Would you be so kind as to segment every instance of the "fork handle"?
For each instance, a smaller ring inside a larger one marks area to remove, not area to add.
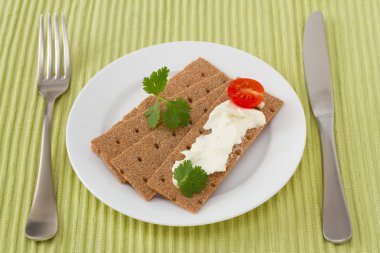
[[[334,243],[342,243],[350,239],[352,233],[350,219],[346,203],[339,170],[339,166],[336,151],[334,133],[333,114],[317,118],[317,120],[321,136],[323,156],[323,232],[325,239]]]
[[[25,232],[27,237],[34,240],[46,240],[52,238],[56,233],[58,225],[57,218],[57,212],[54,189],[52,173],[51,148],[51,120],[54,102],[54,99],[47,99],[44,116],[42,136],[42,143],[39,168],[37,183],[32,204],[27,222]]]

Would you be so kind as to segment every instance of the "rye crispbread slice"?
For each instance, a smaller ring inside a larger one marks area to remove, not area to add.
[[[209,175],[205,189],[201,192],[194,195],[190,198],[183,196],[178,188],[172,183],[172,167],[175,161],[184,159],[184,155],[180,153],[182,151],[190,147],[194,143],[196,138],[206,131],[202,128],[208,119],[208,114],[205,114],[181,141],[176,148],[167,158],[154,174],[148,180],[148,186],[174,203],[191,212],[196,213],[201,209],[207,200],[231,170],[239,158],[247,149],[279,110],[283,104],[281,100],[269,94],[265,94],[264,100],[265,104],[264,108],[260,110],[264,113],[267,122],[263,127],[250,129],[246,133],[241,144],[234,146],[227,163],[225,172],[217,172]],[[219,104],[227,100],[228,98],[227,91],[219,97],[219,99],[210,107],[210,111]]]
[[[206,78],[218,73],[222,72],[213,65],[201,57],[196,60],[185,66],[185,68],[172,77],[168,82],[164,92],[162,94],[163,96],[170,97],[176,94]],[[141,102],[138,106],[134,108],[128,113],[123,117],[123,120],[127,120],[135,116],[140,113],[142,113],[150,107],[154,101],[154,96],[149,96]],[[111,127],[112,128],[117,126],[121,124],[122,120]]]
[[[147,181],[155,172],[186,134],[191,130],[192,126],[198,122],[202,116],[208,112],[208,108],[213,101],[217,100],[220,95],[224,92],[228,86],[229,82],[227,82],[215,89],[202,99],[195,103],[192,103],[191,117],[192,125],[180,128],[174,131],[162,125],[147,135],[138,142],[126,149],[120,154],[111,160],[112,165],[131,185],[137,192],[147,200],[152,199],[157,193],[147,185]]]
[[[220,70],[204,59],[200,57],[186,66],[185,68],[172,77],[168,82],[165,90],[161,95],[169,97],[189,87],[203,79],[217,73],[220,73]],[[144,112],[146,110],[151,106],[154,99],[154,96],[149,96],[141,102],[138,106],[133,109],[122,118],[125,119],[129,119],[140,113]],[[120,124],[122,122],[120,121],[113,126]]]
[[[170,78],[164,91],[161,96],[171,97],[191,86],[206,78],[218,73],[223,73],[213,65],[201,57],[187,65],[183,70],[177,73],[177,74]],[[152,104],[154,97],[150,96],[145,100],[140,103],[140,105],[135,108],[129,113],[122,118],[127,119],[137,114],[145,112]]]
[[[146,118],[143,114],[142,108],[149,107],[145,104],[154,101],[149,99],[144,101],[138,108],[139,113],[133,117],[128,119],[125,118],[115,126],[102,135],[91,141],[93,151],[104,161],[107,166],[117,178],[120,182],[125,183],[126,179],[110,164],[110,160],[120,154],[125,149],[137,142],[147,134],[154,131],[148,127]],[[181,98],[187,99],[190,102],[195,102],[206,96],[216,88],[230,79],[222,72],[219,72],[208,77],[205,77],[200,81],[169,97],[170,99]],[[186,71],[193,73],[193,69]],[[185,76],[180,79],[184,79],[186,81]],[[207,73],[211,71],[210,69]]]

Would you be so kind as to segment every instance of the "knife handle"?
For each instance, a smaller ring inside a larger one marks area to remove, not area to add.
[[[352,232],[350,219],[342,185],[335,145],[333,115],[333,114],[317,118],[318,125],[321,137],[323,156],[323,232],[325,239],[334,243],[343,243],[351,238]]]

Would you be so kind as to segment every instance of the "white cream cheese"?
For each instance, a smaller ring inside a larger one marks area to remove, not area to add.
[[[265,105],[265,102],[263,101],[257,106],[259,109],[263,109]]]
[[[234,145],[242,143],[242,139],[248,129],[262,127],[266,122],[265,115],[261,111],[254,109],[248,109],[239,107],[229,100],[227,100],[219,105],[211,112],[208,120],[204,126],[204,130],[211,130],[210,134],[199,136],[189,150],[182,151],[181,153],[185,155],[184,160],[178,161],[175,162],[172,168],[172,172],[185,160],[191,160],[194,166],[197,165],[202,167],[209,175],[215,172],[225,171],[229,155],[232,151]],[[177,185],[176,181],[173,177],[173,183]]]

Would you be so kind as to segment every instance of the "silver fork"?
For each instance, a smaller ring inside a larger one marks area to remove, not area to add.
[[[53,65],[52,31],[51,18],[49,13],[47,24],[47,65],[46,75],[44,78],[44,18],[42,14],[40,18],[39,47],[38,54],[38,79],[37,83],[39,93],[45,97],[46,105],[44,115],[40,161],[38,176],[35,192],[25,231],[27,238],[40,241],[49,239],[55,236],[58,227],[57,212],[52,173],[51,150],[51,121],[54,102],[60,95],[66,91],[69,86],[70,78],[70,64],[68,43],[65,18],[63,14],[61,18],[63,49],[64,73],[61,72],[60,41],[57,13],[54,16],[54,28],[55,32],[54,36],[55,52],[55,69],[53,77]]]

